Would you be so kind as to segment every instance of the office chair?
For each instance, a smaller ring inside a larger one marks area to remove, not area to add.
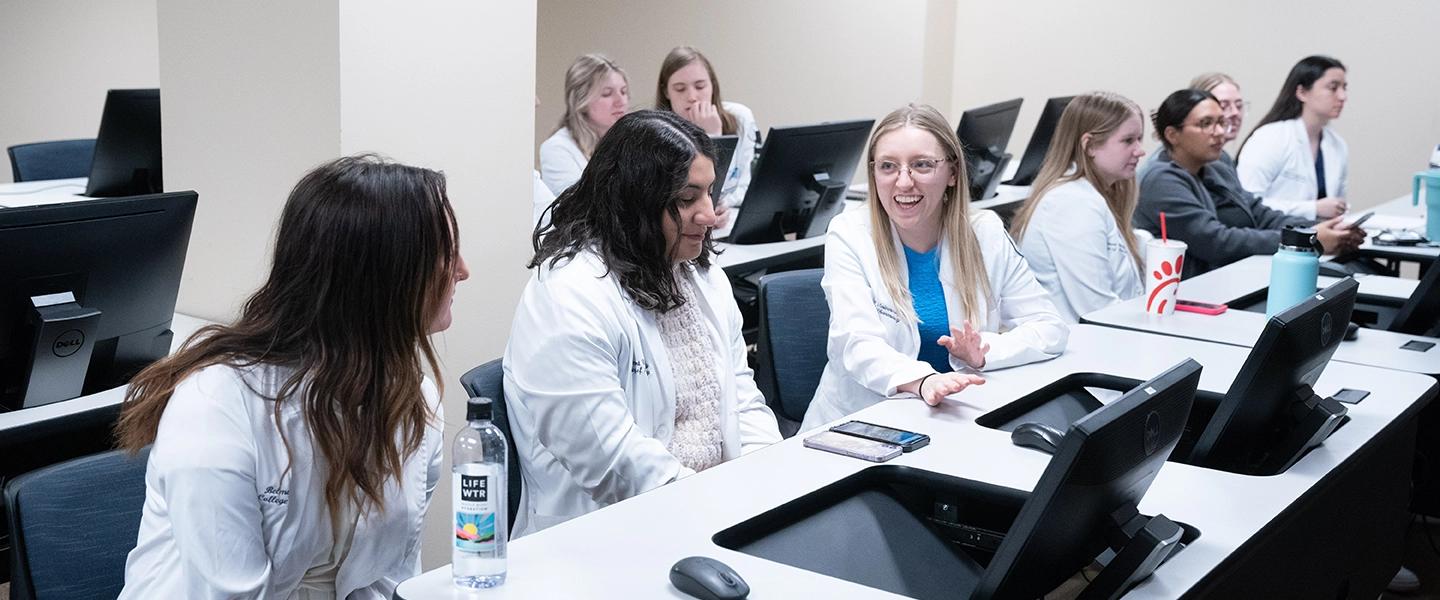
[[[96,142],[95,138],[32,143],[12,146],[7,149],[12,168],[13,180],[17,182],[85,177],[89,177]]]
[[[503,372],[502,359],[495,359],[469,370],[459,378],[462,386],[470,397],[483,397],[492,399],[492,423],[506,436],[507,450],[507,466],[508,532],[512,532],[517,513],[520,508],[522,492],[522,475],[517,448],[509,425],[508,414],[503,389]]]
[[[126,556],[136,545],[146,491],[145,478],[149,447],[132,457],[121,449],[65,461],[15,478],[3,486],[12,543],[10,599],[61,598],[80,600],[116,598],[123,587]]]
[[[817,388],[827,360],[827,342],[830,311],[820,283],[824,269],[806,269],[766,275],[759,280],[759,340],[757,346],[757,383],[769,398],[771,406],[784,417],[793,421],[801,422]]]

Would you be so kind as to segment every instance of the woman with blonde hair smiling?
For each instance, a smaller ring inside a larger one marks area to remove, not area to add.
[[[848,211],[833,219],[826,240],[823,286],[831,311],[827,364],[801,429],[814,428],[891,397],[918,398],[937,406],[944,397],[984,381],[976,373],[1057,357],[1068,340],[1068,330],[1007,234],[999,218],[989,211],[970,211],[962,149],[954,130],[933,107],[912,104],[892,112],[878,124],[868,143],[869,195],[865,209]]]
[[[1077,323],[1082,315],[1143,294],[1141,242],[1131,227],[1131,217],[1137,202],[1136,166],[1144,154],[1142,146],[1143,122],[1140,107],[1125,97],[1107,92],[1093,92],[1075,97],[1065,109],[1030,197],[1012,222],[1011,230],[1037,280],[1050,294],[1058,310],[1068,323]]]
[[[629,99],[628,80],[623,70],[609,58],[599,54],[587,54],[578,58],[567,71],[565,82],[565,112],[555,132],[541,144],[539,151],[541,178],[554,195],[558,195],[577,181],[601,138],[617,120],[627,112]]]

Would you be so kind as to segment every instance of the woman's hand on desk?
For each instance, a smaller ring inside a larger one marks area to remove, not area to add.
[[[917,395],[929,405],[936,406],[947,396],[959,392],[972,385],[982,385],[986,382],[981,376],[957,372],[933,373],[922,378],[899,386],[898,391]]]
[[[937,343],[945,347],[950,354],[975,369],[981,369],[986,365],[985,355],[991,347],[984,343],[979,333],[972,328],[967,319],[963,323],[963,330],[950,326],[951,336],[940,336]]]
[[[1322,222],[1315,225],[1315,230],[1318,238],[1324,249],[1324,254],[1340,255],[1355,251],[1363,242],[1366,234],[1363,229],[1356,227],[1350,227],[1344,224],[1342,215]]]

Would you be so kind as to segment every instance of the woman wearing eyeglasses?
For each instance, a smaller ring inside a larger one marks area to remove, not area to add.
[[[1158,237],[1161,233],[1159,214],[1164,212],[1170,237],[1186,242],[1188,246],[1183,271],[1185,277],[1197,275],[1255,254],[1272,254],[1278,249],[1281,228],[1295,221],[1265,217],[1253,227],[1236,226],[1220,218],[1219,202],[1206,185],[1206,180],[1218,171],[1227,126],[1224,113],[1214,95],[1201,90],[1185,89],[1171,94],[1151,116],[1156,135],[1165,149],[1141,179],[1138,205],[1134,214],[1134,224]],[[1314,226],[1327,254],[1345,253],[1358,247],[1364,236],[1363,230],[1346,228],[1337,217]]]
[[[937,406],[944,397],[984,381],[977,373],[1052,358],[1063,352],[1069,331],[1008,236],[999,218],[987,210],[970,214],[963,155],[953,128],[933,107],[911,104],[888,115],[878,125],[868,144],[869,196],[865,209],[848,211],[833,220],[826,238],[824,288],[831,312],[827,350],[829,360],[800,429],[811,429],[891,397],[918,398]]]
[[[1030,196],[1012,222],[1011,230],[1038,281],[1049,293],[1061,316],[1069,323],[1077,323],[1082,315],[1143,294],[1141,242],[1130,225],[1137,199],[1136,166],[1144,154],[1142,146],[1143,122],[1140,107],[1126,97],[1107,92],[1093,92],[1075,97],[1066,107]]]
[[[1346,200],[1348,148],[1345,141],[1327,125],[1341,115],[1348,93],[1345,67],[1338,60],[1324,56],[1310,56],[1297,63],[1288,76],[1275,103],[1243,144],[1239,157],[1239,177],[1246,189],[1263,198],[1266,204],[1287,214],[1311,218],[1327,218],[1343,214],[1347,208]]]

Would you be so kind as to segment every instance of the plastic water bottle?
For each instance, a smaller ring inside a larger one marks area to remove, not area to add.
[[[1319,253],[1322,248],[1313,229],[1301,229],[1288,226],[1282,231],[1282,238],[1279,248],[1272,259],[1271,276],[1265,314],[1268,319],[1302,301],[1316,293],[1318,286]]]
[[[1431,156],[1430,160],[1429,169],[1440,169],[1440,145],[1437,145],[1437,147]]]
[[[465,588],[490,588],[505,583],[507,568],[506,550],[508,529],[507,443],[503,433],[491,423],[492,400],[485,398],[470,398],[467,408],[467,424],[456,436],[453,444],[452,505],[455,533],[452,555],[452,576],[456,585]]]

